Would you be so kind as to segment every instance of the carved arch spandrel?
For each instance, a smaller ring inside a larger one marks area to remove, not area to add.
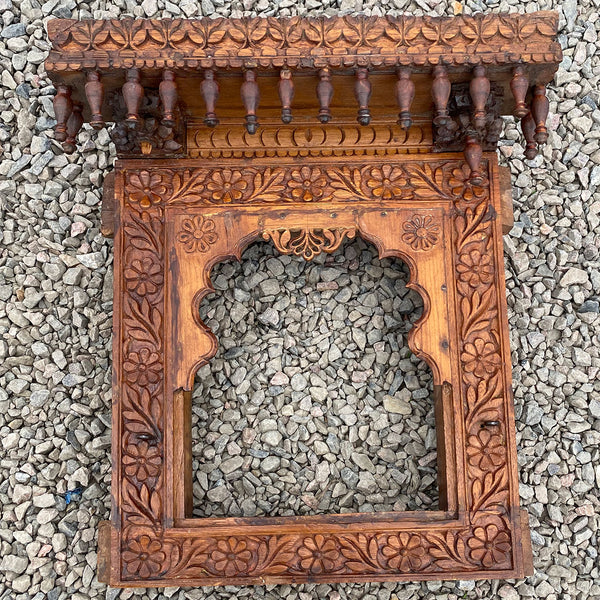
[[[345,239],[359,234],[377,247],[380,257],[398,257],[409,265],[411,277],[408,285],[423,296],[425,310],[409,334],[409,348],[431,366],[436,386],[453,380],[451,360],[451,319],[447,302],[439,300],[449,289],[444,257],[446,242],[444,210],[439,207],[417,209],[406,206],[382,211],[380,207],[348,209],[332,212],[330,207],[295,211],[287,207],[267,213],[253,209],[232,211],[225,208],[209,211],[185,211],[168,220],[168,236],[173,240],[169,266],[171,295],[172,369],[171,389],[191,390],[196,370],[210,360],[217,350],[217,338],[199,318],[199,307],[203,298],[214,290],[210,280],[211,268],[220,261],[240,258],[244,250],[253,240],[272,239],[279,250],[285,252],[284,241],[300,232],[306,237],[315,232],[323,247],[317,250],[327,252],[336,250]],[[272,232],[279,232],[277,240]]]

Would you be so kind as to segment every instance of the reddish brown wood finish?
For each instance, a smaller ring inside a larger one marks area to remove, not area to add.
[[[246,128],[249,134],[255,134],[258,127],[258,121],[256,113],[260,99],[260,93],[258,84],[256,80],[256,71],[249,69],[244,72],[244,81],[241,87],[241,97],[245,108],[246,114],[245,118],[246,122]]]
[[[63,142],[67,139],[67,122],[71,114],[73,107],[71,96],[71,90],[69,86],[62,84],[57,84],[57,92],[54,98],[53,103],[57,124],[55,128],[55,137],[58,141]]]
[[[521,128],[525,139],[526,145],[525,155],[527,159],[531,160],[535,158],[537,154],[537,146],[535,138],[536,124],[531,112],[529,111],[521,121]]]
[[[547,141],[548,135],[546,127],[546,121],[549,110],[549,102],[546,96],[545,85],[535,85],[533,93],[533,97],[531,107],[531,114],[536,125],[534,138],[539,144],[543,144]]]
[[[292,117],[291,105],[294,95],[294,83],[292,79],[292,74],[290,69],[285,68],[280,71],[280,80],[278,86],[279,97],[281,102],[281,121],[285,124],[291,123]]]
[[[399,109],[398,122],[403,128],[408,129],[412,123],[410,109],[415,96],[415,87],[414,82],[410,79],[411,73],[409,68],[402,68],[397,71],[398,80],[396,84],[396,99]]]
[[[96,71],[89,71],[87,75],[87,81],[85,85],[85,95],[91,111],[90,124],[94,129],[102,129],[105,125],[102,115],[102,109],[104,94],[100,73]]]
[[[526,97],[529,87],[529,81],[523,66],[519,64],[514,70],[513,77],[510,84],[515,103],[514,115],[520,119],[526,116],[529,111],[529,108],[526,103]]]
[[[220,123],[216,115],[216,105],[219,95],[219,85],[215,78],[215,72],[211,69],[206,69],[204,73],[204,79],[201,85],[201,91],[206,107],[206,113],[204,119],[204,124],[210,127],[214,127]]]
[[[99,578],[112,585],[129,587],[521,577],[532,572],[527,516],[520,510],[502,255],[502,228],[510,228],[512,211],[506,171],[499,170],[495,154],[481,149],[496,147],[500,113],[523,115],[529,84],[536,86],[531,111],[522,120],[529,158],[537,140],[543,142],[547,112],[540,88],[549,82],[562,56],[554,39],[558,17],[550,13],[443,18],[375,18],[130,21],[48,21],[53,48],[45,66],[56,84],[57,138],[74,145],[79,102],[88,72],[86,120],[117,119],[115,143],[126,160],[117,161],[114,184],[107,178],[103,203],[103,233],[115,236],[114,375],[112,521],[99,529]],[[424,315],[409,335],[409,348],[428,363],[433,371],[440,497],[439,511],[242,519],[192,519],[191,392],[196,370],[215,355],[218,340],[199,318],[199,302],[211,291],[210,270],[219,261],[237,259],[254,239],[268,240],[281,252],[311,259],[322,253],[331,253],[357,234],[376,245],[381,257],[397,257],[409,264],[412,286],[424,297]],[[157,127],[160,97],[165,122],[174,127]],[[223,93],[217,120],[218,72]],[[257,107],[261,97],[261,126],[258,130]],[[180,158],[152,158],[173,152]],[[296,125],[290,125],[292,98]],[[451,147],[462,152],[433,153]]]
[[[480,130],[484,128],[486,123],[486,115],[485,108],[490,92],[490,82],[486,75],[485,67],[478,65],[473,72],[473,78],[470,84],[470,93],[474,108],[473,115],[473,123],[476,129]]]
[[[169,127],[173,127],[175,123],[175,112],[177,101],[177,87],[175,81],[175,75],[172,70],[167,69],[163,73],[163,79],[159,86],[159,94],[163,110],[162,123]]]
[[[82,106],[77,103],[73,104],[71,112],[66,125],[66,138],[62,145],[64,152],[70,154],[74,152],[76,148],[76,144],[77,136],[82,126],[84,121],[82,113]]]
[[[432,96],[435,107],[435,116],[433,120],[434,124],[439,126],[444,125],[449,121],[449,115],[447,107],[451,91],[451,86],[446,67],[439,65],[433,69]]]
[[[132,68],[127,70],[126,81],[123,86],[122,91],[123,97],[127,110],[127,114],[125,119],[129,124],[134,125],[139,121],[139,111],[144,95],[144,89],[140,82],[140,75],[139,70],[135,68]]]
[[[364,156],[338,158],[335,165],[324,167],[319,159],[280,159],[274,168],[268,159],[254,159],[250,165],[232,159],[216,168],[210,161],[183,161],[171,167],[162,162],[129,161],[118,164],[116,186],[120,214],[115,239],[116,256],[115,359],[117,374],[115,413],[115,488],[117,493],[109,580],[118,585],[180,585],[468,577],[518,577],[524,575],[510,383],[508,335],[504,318],[502,268],[501,223],[493,216],[502,212],[495,156],[485,155],[481,185],[473,184],[470,170],[459,155],[420,156],[399,155],[392,160]],[[346,237],[358,234],[377,245],[381,256],[399,256],[411,267],[411,281],[424,297],[427,312],[409,339],[410,348],[432,366],[436,387],[441,510],[429,513],[397,513],[265,519],[190,519],[190,492],[189,397],[195,371],[215,353],[217,340],[198,319],[198,305],[210,288],[209,273],[214,262],[238,256],[251,241],[261,237],[272,240],[278,249],[307,257],[335,250]],[[218,557],[227,549],[242,556],[231,563]],[[322,563],[316,556],[326,547],[332,560]],[[409,559],[395,560],[407,548]]]
[[[355,92],[355,96],[359,105],[357,120],[363,126],[369,125],[371,118],[369,107],[369,103],[371,96],[371,84],[369,80],[369,71],[365,68],[359,68],[356,73]]]
[[[319,71],[319,81],[317,85],[317,95],[319,103],[319,110],[318,117],[320,122],[324,124],[329,122],[331,119],[330,105],[333,97],[334,90],[333,85],[331,82],[331,76],[329,68],[324,68]]]

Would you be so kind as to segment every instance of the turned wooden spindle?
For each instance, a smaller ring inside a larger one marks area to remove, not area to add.
[[[291,70],[287,68],[283,68],[280,72],[280,77],[278,85],[278,92],[282,107],[281,112],[281,119],[283,123],[288,124],[292,121],[292,116],[291,105],[294,95],[294,83],[292,79],[292,75]]]
[[[396,99],[399,109],[398,124],[406,129],[410,128],[412,122],[410,109],[415,96],[415,83],[410,79],[411,73],[409,68],[401,68],[397,70],[397,79],[395,90]]]
[[[549,102],[546,96],[545,85],[536,85],[534,88],[531,109],[531,113],[535,122],[535,140],[540,144],[546,143],[548,136],[548,132],[546,126],[546,121],[549,110]]]
[[[330,110],[330,106],[334,91],[332,82],[331,81],[331,74],[329,68],[324,68],[319,71],[319,81],[317,85],[317,96],[320,107],[318,115],[318,118],[321,123],[326,123],[330,121],[332,116]]]
[[[70,87],[62,84],[59,84],[57,88],[57,92],[53,100],[53,104],[57,123],[55,129],[55,139],[62,142],[66,140],[67,136],[67,122],[73,110],[73,103],[71,97],[71,91]]]
[[[85,93],[90,109],[91,114],[90,121],[90,125],[95,129],[102,129],[105,124],[102,115],[102,108],[104,93],[103,86],[100,73],[97,71],[89,71],[87,74],[87,80],[85,86]]]
[[[140,83],[140,75],[138,69],[133,68],[127,70],[126,81],[122,88],[123,96],[127,112],[126,121],[130,127],[135,127],[139,120],[139,111],[145,91]]]
[[[536,124],[531,112],[528,112],[521,120],[521,128],[526,142],[525,157],[529,160],[533,160],[537,155],[537,146],[535,138]]]
[[[446,125],[450,119],[447,107],[451,91],[451,84],[448,76],[446,67],[442,65],[437,65],[433,71],[432,96],[436,113],[433,121],[435,125],[440,126]]]
[[[76,148],[76,139],[84,121],[82,111],[82,106],[79,104],[73,104],[72,111],[67,122],[66,133],[66,138],[62,145],[64,152],[70,154],[74,152]]]
[[[244,81],[241,87],[241,96],[246,112],[245,118],[246,122],[246,128],[249,134],[255,134],[259,125],[256,114],[260,98],[259,86],[256,80],[256,71],[249,69],[244,72]]]
[[[486,69],[482,66],[478,64],[474,69],[469,88],[471,98],[473,105],[473,124],[476,129],[484,129],[486,122],[486,114],[485,107],[491,90],[490,82],[486,75]]]
[[[529,80],[523,66],[519,65],[514,69],[512,78],[510,84],[511,89],[515,103],[514,116],[520,119],[526,116],[529,111],[529,109],[526,103],[526,97],[529,86]]]
[[[471,171],[470,176],[470,182],[474,185],[481,185],[483,182],[483,176],[481,170],[482,149],[479,141],[477,137],[470,135],[466,136],[466,142],[464,152],[464,156]]]
[[[168,127],[173,127],[175,124],[175,115],[174,113],[178,98],[177,87],[175,80],[175,75],[173,71],[166,69],[163,73],[163,78],[159,86],[159,94],[162,105],[162,124]]]
[[[357,120],[363,126],[369,125],[371,118],[369,106],[369,102],[371,95],[371,84],[368,77],[369,73],[368,69],[364,68],[357,69],[354,90],[355,96],[359,106]]]
[[[219,85],[215,77],[215,72],[208,68],[204,73],[204,79],[201,85],[201,91],[206,107],[206,113],[204,119],[204,123],[209,127],[214,127],[220,123],[215,112],[217,102],[219,95]]]

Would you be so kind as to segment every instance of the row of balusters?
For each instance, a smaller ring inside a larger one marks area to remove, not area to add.
[[[549,107],[544,85],[534,85],[530,107],[526,102],[530,82],[523,66],[516,66],[510,84],[515,102],[514,115],[519,118],[526,143],[525,158],[532,159],[537,155],[537,143],[545,143],[548,136],[546,124]],[[56,139],[62,142],[66,152],[74,152],[76,137],[83,123],[82,106],[72,101],[70,86],[59,84],[54,101],[56,120]],[[473,107],[472,124],[476,130],[483,131],[486,125],[486,106],[491,87],[484,65],[474,67],[469,89]],[[434,68],[431,91],[434,108],[434,124],[439,127],[449,125],[451,118],[448,109],[451,91],[451,83],[445,66],[439,65]],[[245,125],[248,132],[253,135],[259,126],[257,113],[260,97],[256,71],[250,68],[244,71],[240,92],[245,111]],[[410,68],[398,68],[395,94],[398,107],[398,123],[407,130],[412,124],[411,108],[415,95],[415,86]],[[132,68],[127,71],[122,93],[127,113],[125,121],[133,127],[138,123],[144,92],[138,69]],[[102,112],[104,90],[101,73],[89,70],[85,87],[85,94],[91,113],[90,125],[97,130],[104,127]],[[175,114],[178,97],[174,71],[165,69],[159,87],[159,93],[162,109],[162,123],[169,128],[175,124]],[[357,121],[365,127],[371,120],[370,102],[371,86],[368,68],[357,68],[355,75],[354,92],[358,106]],[[206,69],[200,88],[206,107],[205,124],[211,128],[219,124],[216,108],[219,95],[219,86],[214,69]],[[332,117],[330,106],[334,91],[330,69],[324,68],[318,71],[316,94],[319,104],[318,118],[321,123],[328,123]],[[278,90],[281,103],[281,121],[287,124],[292,121],[292,105],[295,88],[291,69],[283,68],[280,72]]]

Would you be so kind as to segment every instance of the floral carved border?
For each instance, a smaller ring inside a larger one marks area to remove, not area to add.
[[[121,556],[125,563],[131,555],[131,539],[137,539],[141,530],[148,529],[150,542],[145,549],[150,557],[155,556],[161,544],[163,514],[164,476],[163,418],[164,408],[164,365],[165,355],[164,332],[164,253],[163,210],[159,207],[129,206],[123,211],[122,256],[123,264],[121,286],[122,292],[121,341],[121,386],[119,391],[121,460],[120,469],[120,488],[117,494],[121,524]],[[142,560],[137,565],[137,576],[143,578],[151,577],[153,573],[148,563]]]
[[[530,14],[490,14],[462,15],[451,18],[423,16],[376,17],[350,16],[323,18],[292,17],[288,18],[197,19],[151,20],[146,19],[100,20],[52,20],[48,22],[48,34],[53,46],[45,66],[48,71],[77,70],[84,68],[179,67],[242,67],[248,60],[255,60],[260,67],[295,66],[335,66],[437,65],[441,53],[447,65],[471,64],[474,59],[472,47],[476,46],[479,55],[486,55],[486,61],[501,64],[532,63],[561,60],[560,46],[553,39],[557,31],[558,15],[549,11]]]
[[[125,191],[129,202],[144,209],[154,205],[244,205],[251,204],[341,202],[364,202],[396,200],[453,200],[471,187],[468,174],[447,161],[334,167],[308,165],[297,167],[246,167],[157,169],[126,172]]]
[[[368,200],[380,198],[395,185],[410,198],[450,199],[453,206],[453,235],[462,385],[460,392],[464,409],[469,523],[442,531],[427,530],[394,532],[371,525],[365,532],[218,535],[197,533],[186,537],[164,527],[163,414],[164,326],[164,208],[174,203],[225,203],[221,194],[230,193],[232,204],[256,201],[247,189],[217,188],[227,177],[215,178],[216,169],[156,169],[124,172],[123,257],[122,373],[121,412],[121,481],[119,513],[121,520],[120,576],[122,581],[198,580],[207,583],[224,580],[240,583],[275,577],[337,579],[360,576],[389,577],[406,574],[479,573],[491,570],[509,572],[513,567],[513,532],[508,508],[510,501],[508,427],[504,415],[504,403],[509,402],[502,367],[497,277],[493,240],[494,217],[488,182],[476,187],[469,182],[469,168],[460,160],[444,160],[389,166],[341,167],[324,170],[316,167],[248,168],[251,190],[263,189],[265,180],[271,181],[274,198],[303,203],[316,201],[311,185],[318,181],[320,190],[357,189]],[[399,235],[411,234],[413,243],[438,243],[439,225],[416,211]],[[202,253],[202,243],[210,245],[215,228],[207,219],[190,223],[181,242]],[[290,173],[302,174],[302,169],[310,169],[306,187]],[[228,169],[227,181],[233,184],[249,179],[234,178],[235,169]],[[345,187],[333,187],[342,180]]]

